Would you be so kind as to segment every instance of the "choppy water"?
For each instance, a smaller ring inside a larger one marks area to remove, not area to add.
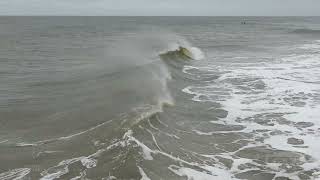
[[[291,18],[239,17],[0,17],[0,179],[109,179],[197,179],[201,180],[252,179],[262,180],[303,179],[320,179],[320,17]],[[195,60],[187,60],[178,53],[164,53],[175,50],[181,45],[192,51]],[[245,18],[247,24],[240,24]]]

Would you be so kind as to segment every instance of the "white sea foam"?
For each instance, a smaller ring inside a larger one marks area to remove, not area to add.
[[[140,166],[138,166],[139,171],[141,175],[142,176],[140,180],[151,180]]]
[[[182,165],[191,166],[189,167],[180,167],[176,166],[177,168],[182,170],[172,169],[170,169],[171,165],[169,169],[176,173],[180,176],[186,176],[192,179],[193,178],[197,177],[196,179],[202,180],[204,178],[209,178],[210,176],[211,180],[213,177],[217,179],[236,179],[232,174],[225,169],[221,165],[217,164],[211,166],[187,161],[168,153],[164,151],[159,148],[154,150],[150,148],[144,144],[139,140],[133,136],[133,134],[132,130],[128,130],[120,141],[116,143],[115,143],[113,147],[118,146],[136,145],[141,148],[142,152],[142,156],[143,156],[145,160],[153,160],[152,154],[156,155],[160,155],[170,159],[173,161],[178,163]],[[139,170],[140,173],[143,179],[149,179],[149,178],[145,173],[142,168],[138,166]],[[191,168],[190,167],[196,167],[198,168],[196,169],[201,169],[202,171],[195,170]]]
[[[3,180],[19,180],[25,178],[25,176],[27,176],[31,171],[31,169],[27,168],[16,168],[18,169],[13,169],[6,172],[0,174],[0,179]]]
[[[190,47],[189,49],[192,54],[193,57],[192,58],[196,60],[200,60],[206,57],[205,56],[204,54],[199,48],[195,47]]]
[[[3,143],[8,142],[8,140],[2,140],[1,142],[0,140],[0,144]]]
[[[51,167],[41,172],[42,177],[39,179],[44,180],[51,180],[59,178],[64,175],[68,173],[69,173],[69,165],[79,162],[86,168],[88,169],[96,167],[98,161],[92,158],[95,154],[95,153],[91,155],[86,157],[84,156],[79,157],[65,160],[61,161],[58,165]],[[100,152],[99,150],[98,152]]]
[[[303,166],[304,170],[308,170],[320,167],[320,147],[318,142],[320,142],[320,116],[319,112],[320,106],[320,102],[318,98],[320,90],[320,55],[316,53],[312,54],[295,54],[280,58],[277,62],[254,64],[247,66],[244,64],[237,66],[223,67],[219,70],[225,72],[220,78],[213,83],[199,86],[190,86],[183,89],[183,92],[193,95],[192,101],[207,101],[220,102],[228,113],[226,118],[220,120],[222,124],[239,125],[247,127],[242,130],[232,132],[243,132],[252,134],[256,137],[263,137],[263,133],[256,132],[259,130],[267,130],[267,132],[283,132],[285,133],[273,135],[269,134],[262,143],[252,142],[242,148],[246,148],[260,146],[270,146],[276,149],[303,153],[313,157],[312,161],[305,162]],[[233,158],[235,152],[230,153],[220,154],[229,159],[234,159],[232,172],[241,172],[238,166],[247,162],[254,164],[250,159],[241,158],[237,159]],[[289,177],[295,179],[299,179],[298,174],[285,172],[279,169],[279,164],[267,163],[266,166],[276,172],[276,176]],[[299,48],[311,50],[320,49],[319,41],[312,44],[307,44]],[[287,143],[288,138],[297,138],[303,140],[305,144],[299,145],[292,145]],[[183,71],[192,76],[192,70],[201,71],[201,67],[186,66]],[[218,133],[227,133],[225,132],[206,132],[195,130],[193,131],[199,135],[209,136]],[[263,124],[265,122],[255,122],[259,117],[269,121],[269,125]],[[218,88],[222,89],[230,95],[222,94],[215,89]],[[299,124],[307,123],[307,127],[299,127]],[[279,120],[271,116],[275,114],[280,118],[283,118]],[[184,171],[175,170],[176,173],[185,174]],[[207,69],[217,69],[215,66]]]
[[[124,138],[128,140],[128,141],[132,141],[136,143],[136,144],[142,148],[143,156],[146,160],[153,160],[153,158],[151,154],[154,152],[148,147],[144,144],[134,137],[132,135],[132,130],[127,131],[124,135]]]
[[[74,158],[61,161],[58,165],[50,168],[46,170],[41,172],[42,177],[39,179],[44,180],[51,180],[56,179],[69,172],[69,170],[68,166],[73,163],[81,161],[82,158],[85,158],[83,157],[76,157],[78,158]]]
[[[197,171],[197,170],[185,167],[181,167],[173,165],[172,165],[168,167],[171,171],[180,176],[187,177],[188,180],[213,180],[211,179],[220,180],[226,180],[237,179],[233,177],[228,173],[224,170],[217,168],[209,166],[206,169],[211,171],[203,172],[205,171]],[[215,173],[216,174],[211,174],[211,173]]]
[[[320,48],[320,40],[315,40],[314,42],[309,44],[305,44],[299,47],[300,49],[309,50],[319,50]]]
[[[87,158],[82,158],[81,161],[82,165],[89,169],[90,168],[96,167],[97,164],[97,160],[89,158],[85,157]]]

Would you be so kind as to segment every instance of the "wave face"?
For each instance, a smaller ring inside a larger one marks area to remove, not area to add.
[[[61,136],[67,136],[84,128],[99,124],[114,118],[120,114],[129,112],[134,108],[151,106],[160,110],[163,103],[172,104],[173,102],[167,87],[167,80],[170,79],[170,73],[165,65],[157,55],[159,51],[165,49],[169,42],[164,38],[171,39],[171,37],[159,34],[138,33],[133,36],[129,34],[121,34],[122,37],[109,44],[101,53],[97,58],[80,60],[74,59],[67,61],[51,60],[51,62],[41,62],[36,66],[22,65],[21,69],[28,71],[9,75],[8,80],[14,81],[6,87],[8,91],[13,91],[12,95],[2,94],[3,102],[8,104],[8,108],[15,108],[16,113],[6,113],[5,115],[8,120],[6,131],[11,131],[11,128],[16,128],[15,135],[18,131],[19,136],[24,137],[33,141],[42,141],[46,139],[58,138]],[[27,120],[18,126],[16,120],[21,118],[22,116],[26,116]],[[66,123],[75,124],[68,129],[61,129],[61,125]],[[32,134],[42,133],[44,130],[46,133],[40,136],[36,137]],[[43,47],[42,51],[46,51],[47,47]],[[34,64],[33,60],[30,60],[29,64]],[[44,127],[34,129],[34,126]],[[29,108],[35,109],[32,113]],[[98,115],[96,118],[92,113]],[[86,122],[89,118],[91,122]]]
[[[20,17],[0,17],[0,179],[105,179],[133,179],[156,180],[165,179],[224,180],[247,179],[275,180],[288,179],[319,179],[320,166],[319,145],[320,71],[320,42],[316,35],[303,35],[289,32],[288,29],[308,27],[316,29],[320,18],[303,18],[247,17],[248,24],[240,24],[244,19],[234,17]]]

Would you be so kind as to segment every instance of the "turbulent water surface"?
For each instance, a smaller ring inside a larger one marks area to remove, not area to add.
[[[168,179],[209,180],[248,179],[253,180],[320,179],[320,17],[291,18],[237,17],[0,17],[0,179],[102,179],[106,180],[121,179],[138,179],[147,180]],[[178,47],[185,47],[193,57],[187,57]],[[246,24],[241,23],[246,18]]]

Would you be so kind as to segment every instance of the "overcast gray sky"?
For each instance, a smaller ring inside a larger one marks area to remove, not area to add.
[[[256,15],[265,16],[284,16],[288,15],[295,16],[320,16],[320,0],[0,0],[0,15],[157,15],[168,16],[173,15],[192,16],[196,15],[211,16],[232,16],[245,15],[252,16]]]

